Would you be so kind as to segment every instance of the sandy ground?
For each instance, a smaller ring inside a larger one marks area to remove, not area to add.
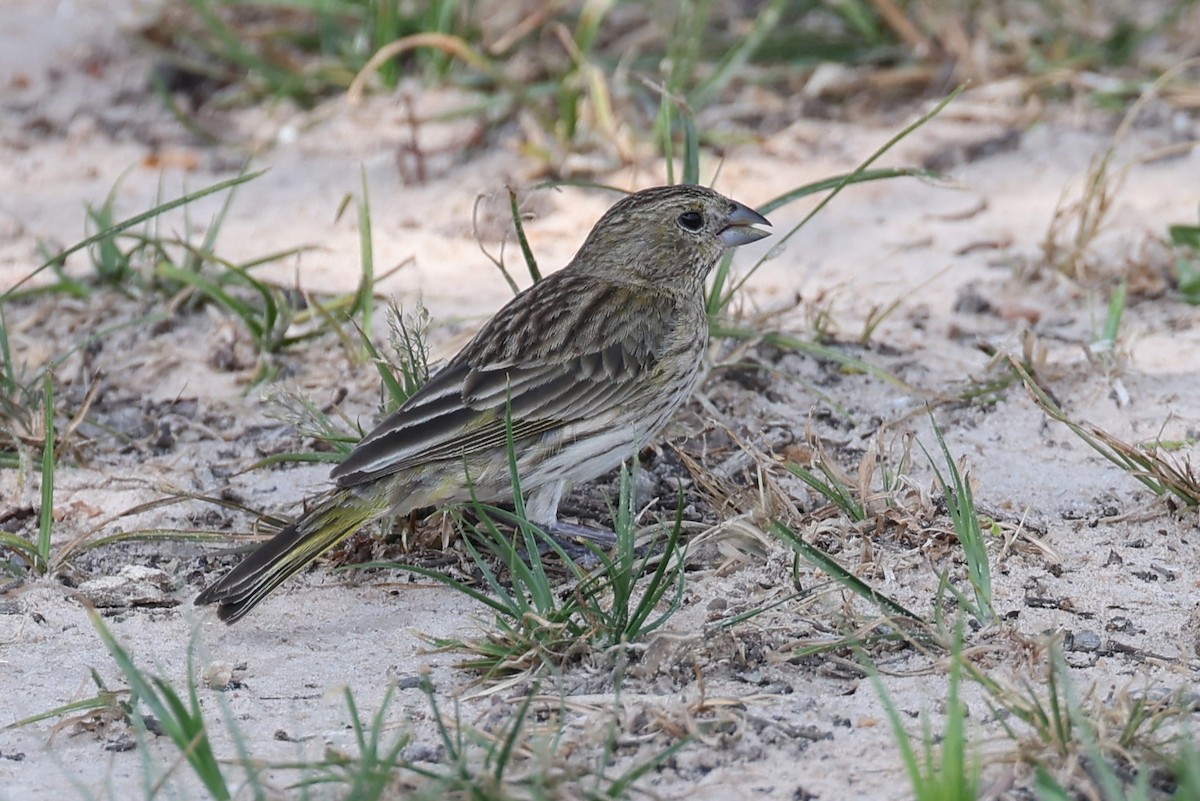
[[[724,631],[714,623],[791,592],[791,553],[779,543],[749,533],[765,527],[753,466],[725,431],[756,447],[787,496],[772,509],[902,604],[930,615],[941,570],[962,578],[940,514],[871,534],[809,514],[822,504],[777,467],[806,449],[806,425],[849,472],[875,446],[896,457],[908,433],[934,448],[924,405],[995,373],[987,352],[1018,353],[1031,331],[1043,353],[1041,372],[1069,413],[1129,441],[1196,440],[1200,427],[1200,312],[1159,291],[1168,256],[1155,247],[1169,224],[1196,222],[1200,151],[1148,159],[1165,147],[1200,137],[1196,116],[1157,107],[1118,144],[1115,164],[1126,166],[1102,233],[1086,253],[1095,274],[1135,273],[1134,291],[1112,359],[1088,354],[1108,299],[1102,283],[1073,284],[1044,266],[1042,244],[1061,198],[1077,195],[1091,162],[1112,143],[1114,121],[1083,108],[1040,108],[1014,83],[973,89],[885,161],[948,168],[950,184],[897,180],[850,189],[782,247],[777,238],[739,255],[741,265],[774,248],[743,301],[743,314],[784,309],[770,324],[809,339],[819,325],[846,351],[892,372],[907,388],[795,354],[714,343],[714,362],[754,361],[771,371],[717,369],[662,439],[702,446],[734,490],[725,508],[701,510],[704,523],[730,519],[695,550],[683,607],[629,671],[622,694],[620,766],[650,757],[694,724],[702,734],[640,786],[669,798],[901,798],[902,767],[881,703],[848,654],[794,659],[795,644],[829,636],[850,609],[835,590],[785,605]],[[236,666],[230,688],[199,690],[219,756],[234,757],[226,723],[235,723],[256,759],[282,762],[355,748],[341,688],[350,687],[364,715],[374,714],[390,682],[401,682],[388,719],[422,746],[436,745],[426,701],[410,680],[428,672],[443,699],[461,698],[463,720],[485,727],[504,720],[529,686],[486,687],[424,639],[478,633],[487,616],[460,596],[399,574],[310,573],[288,584],[238,627],[224,627],[189,600],[222,564],[210,546],[173,542],[89,551],[54,577],[8,587],[0,604],[0,659],[6,723],[93,695],[92,669],[113,689],[124,683],[78,599],[103,597],[95,581],[133,565],[152,568],[166,590],[106,610],[107,624],[142,665],[184,687],[188,661]],[[1063,632],[1079,686],[1105,700],[1125,692],[1189,689],[1200,670],[1200,535],[1195,511],[1176,513],[1041,412],[1017,386],[994,404],[941,403],[935,412],[952,452],[966,460],[981,507],[1016,537],[1012,548],[993,542],[996,605],[1005,622],[977,636],[988,669],[1003,682],[1040,676],[1040,636]],[[379,98],[350,109],[339,100],[304,116],[280,107],[225,116],[230,137],[259,147],[251,165],[269,172],[240,189],[216,250],[234,261],[310,243],[315,249],[264,267],[263,276],[322,292],[349,291],[358,280],[358,233],[353,214],[337,217],[338,205],[368,179],[379,268],[409,262],[379,288],[402,304],[424,301],[434,317],[434,350],[447,355],[509,294],[472,235],[472,204],[484,194],[482,234],[493,243],[505,224],[505,184],[526,187],[540,174],[503,135],[485,150],[433,159],[426,184],[408,182],[396,159],[408,136],[398,104]],[[195,146],[145,87],[146,59],[130,50],[107,3],[6,1],[0,54],[0,285],[11,285],[39,263],[39,243],[59,248],[84,236],[84,203],[99,204],[116,185],[118,217],[237,173],[241,153]],[[227,488],[253,507],[288,514],[325,476],[319,466],[242,472],[259,457],[304,443],[270,418],[239,323],[204,311],[120,331],[58,372],[68,392],[80,393],[88,369],[104,371],[96,413],[131,437],[123,448],[98,439],[58,472],[56,540],[144,527],[248,530],[251,520],[199,505],[167,507],[111,522],[107,518],[176,489],[214,495]],[[136,749],[124,724],[56,728],[54,720],[0,732],[0,798],[140,797],[144,764],[169,765],[175,756],[164,740]],[[868,124],[805,119],[727,154],[717,188],[750,204],[854,166],[920,112],[909,108]],[[6,308],[15,361],[35,366],[104,324],[148,312],[134,300],[47,298]],[[612,666],[599,659],[566,669],[541,690],[570,701],[566,732],[576,765],[589,764],[614,710]],[[544,268],[563,265],[612,196],[566,188],[531,195],[530,241]],[[348,388],[347,410],[369,422],[378,396],[370,369],[351,371],[333,343],[322,341],[284,355],[284,381],[323,402]],[[898,707],[910,715],[944,708],[944,662],[904,650],[877,656]],[[978,690],[966,689],[975,740],[991,761],[984,775],[1002,797],[1018,798],[1030,780]],[[36,527],[36,483],[11,470],[0,473],[0,526],[29,533]],[[423,128],[429,147],[471,142],[478,132],[470,122]],[[651,165],[606,179],[633,189],[663,180]],[[899,300],[864,348],[854,344],[873,312]],[[915,490],[930,491],[931,473],[918,448],[909,472]],[[772,214],[777,232],[788,231],[810,208],[800,203]],[[209,198],[190,212],[193,225],[210,217],[218,202]],[[456,99],[429,92],[419,99],[431,111]],[[203,796],[182,773],[172,792]],[[267,779],[283,787],[297,776],[275,771]],[[805,587],[823,578],[802,566]],[[612,493],[611,479],[589,492]]]

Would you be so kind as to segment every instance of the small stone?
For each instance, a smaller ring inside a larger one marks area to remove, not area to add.
[[[207,666],[201,675],[204,685],[210,689],[221,691],[228,689],[232,681],[234,668],[231,663],[222,661],[214,661]]]
[[[767,683],[767,680],[761,671],[757,670],[751,670],[735,674],[739,680],[749,684],[760,685]]]
[[[1064,654],[1064,660],[1068,666],[1074,669],[1084,669],[1093,667],[1097,662],[1099,658],[1099,654],[1095,652],[1083,653],[1077,651]]]
[[[169,422],[163,421],[159,424],[157,436],[152,443],[152,447],[161,452],[166,452],[172,450],[175,446],[176,441]]]
[[[410,762],[439,763],[443,761],[445,757],[445,751],[442,745],[434,745],[415,743],[406,747],[403,751],[403,757],[405,761]]]
[[[79,590],[96,608],[161,607],[177,606],[178,600],[171,596],[172,578],[162,570],[139,565],[126,565],[115,575],[103,576],[86,581],[79,585]]]
[[[413,689],[418,689],[421,687],[425,677],[421,675],[409,675],[395,680],[395,687],[400,690]]]

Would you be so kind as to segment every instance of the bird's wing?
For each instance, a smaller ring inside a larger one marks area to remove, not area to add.
[[[672,304],[657,300],[643,290],[612,286],[596,287],[592,282],[558,272],[513,300],[445,367],[359,443],[355,450],[330,473],[339,487],[355,486],[432,460],[457,459],[506,444],[506,418],[510,416],[514,443],[592,416],[624,400],[640,384],[638,379],[653,368],[672,327]],[[570,296],[578,291],[589,300],[582,303]]]

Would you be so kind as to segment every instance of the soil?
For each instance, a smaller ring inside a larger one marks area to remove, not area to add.
[[[1039,376],[1073,420],[1090,422],[1128,443],[1183,442],[1168,458],[1194,463],[1200,430],[1200,311],[1173,292],[1172,253],[1162,244],[1169,224],[1196,224],[1200,155],[1200,116],[1155,102],[1118,138],[1115,117],[1078,104],[1043,107],[1016,80],[974,87],[885,157],[886,165],[936,166],[948,180],[891,180],[850,188],[784,242],[815,201],[795,203],[770,214],[777,236],[739,252],[741,269],[768,254],[738,303],[741,324],[792,335],[885,370],[892,378],[769,342],[713,340],[710,377],[644,457],[639,484],[646,520],[667,519],[681,478],[692,547],[681,609],[625,664],[618,697],[612,655],[593,654],[547,674],[538,688],[542,721],[561,714],[560,760],[593,771],[612,721],[621,729],[615,772],[652,758],[687,732],[696,737],[637,785],[665,798],[896,798],[908,794],[900,755],[882,703],[850,648],[799,652],[878,620],[878,610],[842,592],[770,533],[779,518],[901,605],[933,618],[942,574],[968,594],[964,566],[923,445],[942,469],[930,415],[969,475],[981,512],[996,523],[991,552],[997,622],[969,634],[976,661],[999,683],[1042,685],[1047,641],[1058,638],[1079,690],[1106,709],[1140,693],[1191,692],[1200,669],[1200,538],[1196,512],[1159,498],[1048,416],[1012,378],[1004,356],[1031,354]],[[217,756],[235,759],[234,726],[255,759],[278,764],[356,751],[344,689],[368,721],[392,687],[387,724],[412,733],[411,754],[437,758],[438,740],[418,677],[430,678],[446,711],[457,698],[463,723],[496,730],[533,688],[529,679],[487,684],[429,641],[478,635],[492,625],[485,608],[433,582],[397,571],[310,571],[285,585],[242,623],[228,628],[190,599],[234,558],[221,543],[185,541],[178,531],[252,535],[254,515],[197,501],[127,511],[177,493],[223,498],[275,515],[292,515],[328,474],[320,464],[251,469],[263,457],[313,446],[310,438],[273,415],[270,386],[287,386],[368,426],[378,413],[378,376],[370,365],[353,365],[330,334],[270,358],[276,382],[253,384],[262,362],[241,322],[211,307],[164,312],[162,299],[99,291],[79,300],[54,292],[5,305],[14,364],[30,371],[105,330],[55,371],[72,409],[97,385],[87,424],[64,451],[55,486],[55,546],[126,531],[161,530],[174,535],[83,549],[52,577],[8,583],[0,600],[0,658],[5,724],[97,695],[94,675],[113,691],[127,685],[86,611],[91,604],[141,667],[183,688],[193,666]],[[50,253],[91,233],[84,215],[113,192],[117,219],[239,173],[248,147],[262,176],[239,188],[215,250],[235,262],[311,244],[311,250],[261,266],[260,277],[320,294],[352,291],[360,278],[358,223],[342,202],[368,184],[377,272],[402,264],[378,289],[405,308],[428,307],[434,356],[449,356],[511,292],[473,235],[472,210],[481,195],[480,237],[494,253],[508,225],[506,185],[525,192],[529,241],[545,270],[564,264],[614,195],[583,187],[530,191],[546,167],[521,153],[516,132],[481,137],[474,121],[426,124],[424,181],[414,181],[406,106],[389,97],[330,101],[307,113],[283,105],[224,112],[210,121],[235,146],[201,146],[170,116],[145,80],[151,59],[127,44],[139,9],[94,1],[9,0],[0,48],[0,288],[15,285]],[[0,796],[7,798],[137,797],[145,792],[144,765],[166,771],[178,755],[162,736],[140,743],[126,721],[79,714],[0,731]],[[850,170],[925,109],[926,103],[852,120],[801,118],[726,151],[716,188],[754,206],[805,183]],[[942,654],[872,645],[885,687],[915,733],[921,713],[943,720],[948,662]],[[902,476],[892,508],[876,497],[867,524],[851,524],[783,468],[818,453],[851,477]],[[979,687],[962,689],[992,797],[1028,798],[1032,779]],[[1099,233],[1079,250],[1073,276],[1062,273],[1090,168],[1112,147],[1112,194]],[[34,537],[39,499],[36,471],[0,471],[0,528]],[[1113,350],[1094,347],[1118,276],[1129,278],[1129,303]],[[618,482],[612,475],[576,491],[568,505],[602,522]],[[164,222],[159,233],[199,236],[222,200],[212,196]],[[631,190],[664,181],[662,164],[649,161],[602,177]],[[454,107],[461,97],[414,85],[405,88],[423,114]],[[376,528],[339,559],[396,553],[395,540]],[[460,545],[405,557],[468,575]],[[721,623],[793,593],[797,584],[809,593],[732,625]],[[262,777],[287,796],[297,775],[280,768]],[[195,779],[175,766],[172,789],[198,797]],[[83,253],[69,258],[69,275],[91,270]]]

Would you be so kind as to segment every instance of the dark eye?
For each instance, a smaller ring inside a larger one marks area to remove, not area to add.
[[[693,232],[697,232],[703,227],[704,219],[702,214],[695,211],[688,211],[681,214],[678,218],[678,223],[686,230]]]

